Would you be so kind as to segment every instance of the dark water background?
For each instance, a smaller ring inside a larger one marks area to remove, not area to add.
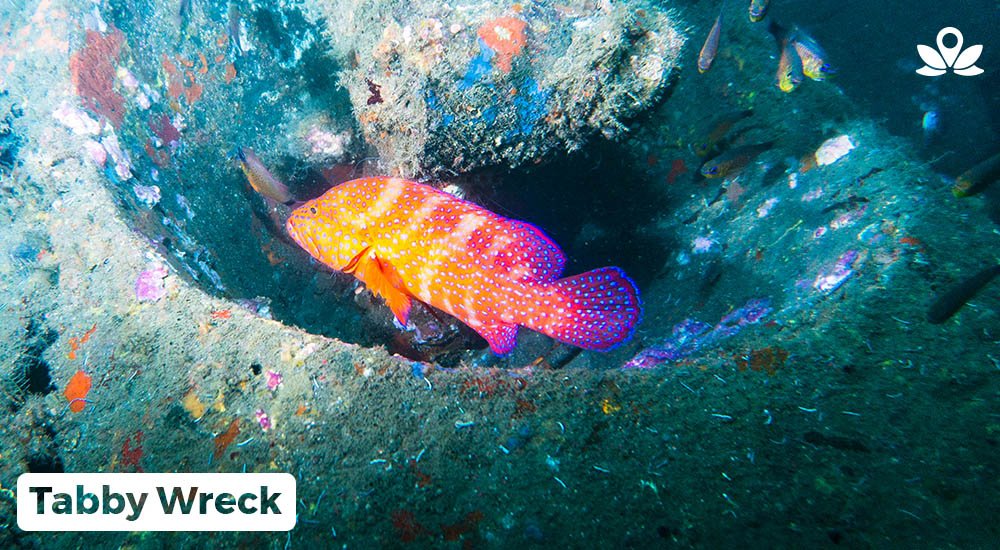
[[[773,1],[770,12],[777,21],[794,22],[811,33],[825,48],[838,72],[836,82],[851,99],[868,109],[873,118],[884,122],[884,127],[894,134],[909,138],[926,159],[938,159],[933,166],[941,172],[954,176],[996,152],[1000,130],[1000,56],[998,34],[1000,27],[1000,3],[988,0],[970,0],[953,2],[869,1],[858,0],[834,1]],[[914,73],[922,64],[916,50],[917,43],[936,48],[937,33],[945,26],[957,27],[964,35],[963,49],[975,44],[985,46],[977,65],[986,72],[975,77],[964,77],[948,74],[938,77],[925,77]],[[920,120],[928,108],[937,109],[940,119],[940,132],[925,144]]]

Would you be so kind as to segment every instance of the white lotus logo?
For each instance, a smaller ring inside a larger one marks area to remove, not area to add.
[[[983,46],[981,44],[970,46],[962,52],[963,40],[962,34],[957,28],[947,27],[938,32],[936,41],[938,49],[937,50],[925,45],[917,45],[917,49],[921,58],[926,65],[915,71],[919,74],[925,76],[939,76],[945,74],[950,67],[955,74],[963,76],[973,76],[981,74],[985,71],[974,65],[982,53]],[[943,38],[950,34],[956,38],[956,45],[950,48],[944,46]]]

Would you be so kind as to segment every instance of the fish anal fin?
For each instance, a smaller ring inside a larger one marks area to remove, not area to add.
[[[377,254],[370,254],[370,246],[361,252],[363,253],[351,260],[352,271],[375,294],[382,297],[400,324],[406,326],[412,303],[410,295],[397,271],[390,262],[378,258]]]
[[[516,337],[518,328],[518,324],[506,323],[500,321],[490,323],[478,323],[470,326],[487,341],[492,352],[499,355],[503,355],[512,351],[516,343]]]

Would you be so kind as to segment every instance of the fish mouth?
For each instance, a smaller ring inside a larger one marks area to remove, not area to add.
[[[311,237],[308,236],[308,233],[301,231],[302,228],[298,226],[296,218],[293,216],[286,221],[286,231],[292,239],[298,245],[312,256],[317,258],[317,249]]]

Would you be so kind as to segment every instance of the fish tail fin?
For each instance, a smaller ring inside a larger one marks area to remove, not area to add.
[[[545,292],[542,301],[542,309],[546,315],[524,324],[562,342],[590,350],[607,351],[630,338],[641,315],[641,308],[638,291],[633,281],[618,267],[605,267],[555,281],[550,286],[551,292]]]

